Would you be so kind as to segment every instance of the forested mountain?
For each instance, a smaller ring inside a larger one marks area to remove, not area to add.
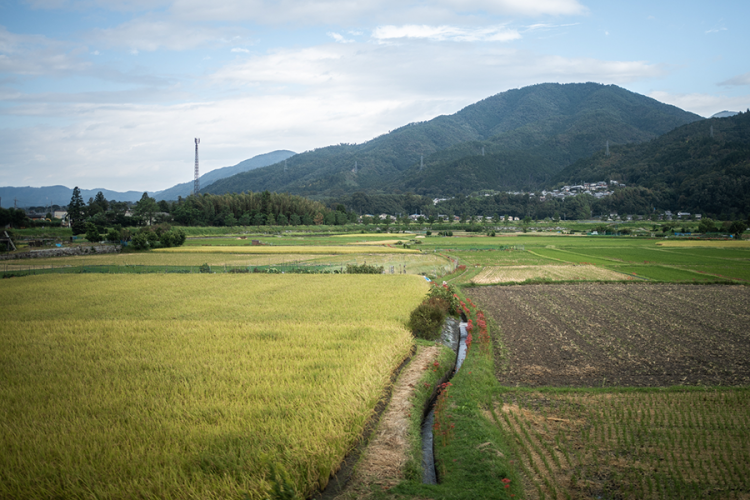
[[[297,153],[286,150],[278,150],[272,152],[259,155],[241,162],[234,166],[219,168],[206,173],[200,176],[199,181],[201,186],[206,186],[223,178],[230,177],[237,174],[281,162]],[[176,185],[165,190],[154,193],[155,200],[161,200],[174,201],[181,197],[186,197],[193,192],[194,182],[190,181]]]
[[[542,188],[561,168],[604,147],[608,140],[611,145],[649,140],[685,123],[700,120],[699,116],[612,85],[586,84],[541,84],[501,93],[469,106],[455,114],[405,126],[362,144],[341,144],[299,154],[289,159],[285,170],[281,163],[217,181],[205,188],[205,192],[218,193],[251,190],[283,191],[313,197],[337,197],[355,192],[386,193],[405,191],[434,196],[467,193],[481,189],[509,189]],[[420,168],[420,156],[424,157],[424,168]]]
[[[611,147],[609,157],[600,152],[588,158],[580,160],[561,171],[554,180],[559,183],[574,183],[582,180],[617,180],[628,185],[639,185],[639,193],[628,189],[616,194],[620,197],[647,197],[659,206],[696,213],[730,216],[734,214],[750,214],[750,111],[725,118],[714,118],[682,126],[654,140],[644,143]]]

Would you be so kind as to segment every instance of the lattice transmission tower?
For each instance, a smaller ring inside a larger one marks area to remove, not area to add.
[[[199,173],[199,163],[198,146],[200,143],[200,138],[195,138],[195,155],[194,178],[194,194],[198,196],[200,192]]]

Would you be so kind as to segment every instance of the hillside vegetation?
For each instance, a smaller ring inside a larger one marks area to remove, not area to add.
[[[611,147],[609,157],[601,152],[577,162],[562,171],[555,179],[558,183],[573,183],[583,179],[614,179],[627,184],[639,186],[638,192],[626,190],[615,194],[620,197],[648,198],[659,206],[674,207],[690,212],[724,214],[721,218],[726,219],[726,214],[750,214],[750,113],[746,112],[725,118],[715,118],[682,126],[658,138],[646,143]]]
[[[289,158],[286,170],[282,162],[218,181],[202,190],[211,194],[250,190],[282,191],[312,197],[340,196],[358,191],[369,193],[407,191],[433,196],[472,192],[478,189],[515,189],[541,187],[565,166],[604,147],[607,141],[612,145],[652,139],[680,125],[698,120],[699,116],[612,85],[586,84],[542,84],[504,92],[475,103],[452,115],[440,116],[426,122],[410,124],[362,144],[341,144],[299,154]],[[424,168],[420,169],[420,157],[424,157]]]

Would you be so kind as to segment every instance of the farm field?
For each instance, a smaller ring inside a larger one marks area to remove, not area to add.
[[[0,498],[138,498],[265,498],[270,488],[269,465],[285,473],[304,497],[325,484],[360,435],[393,371],[409,352],[414,341],[403,325],[426,291],[427,283],[418,276],[278,275],[48,275],[5,280],[0,291],[0,445]]]
[[[661,499],[711,498],[716,499],[747,499],[750,492],[750,389],[653,390],[563,391],[555,390],[533,391],[506,389],[494,405],[494,421],[516,444],[516,454],[526,477],[526,497],[531,500],[576,498],[582,500],[608,498]]]
[[[246,236],[204,237],[194,237],[186,239],[185,246],[203,246],[207,245],[218,246],[244,246],[251,245],[253,239],[265,245],[297,246],[302,245],[332,246],[343,245],[365,241],[370,242],[375,242],[400,239],[402,241],[407,241],[414,238],[415,234],[361,233],[353,233],[351,234],[321,235],[307,235],[303,236],[283,235],[250,234]]]
[[[268,270],[288,271],[301,268],[305,269],[332,272],[339,272],[345,269],[347,265],[363,265],[382,266],[386,273],[404,274],[445,274],[453,267],[447,258],[437,254],[403,253],[365,253],[334,255],[318,254],[238,254],[219,252],[181,253],[149,252],[137,253],[107,254],[24,260],[11,260],[0,263],[0,273],[27,272],[66,272],[66,268],[71,272],[130,273],[164,272],[199,273],[202,264],[208,264],[213,272],[222,272],[255,271],[255,267],[261,272]]]
[[[656,244],[664,240],[633,238],[517,235],[512,237],[496,238],[481,236],[442,238],[456,243],[455,248],[439,250],[443,255],[459,259],[460,264],[479,266],[501,266],[592,265],[639,279],[660,282],[716,283],[723,282],[750,282],[750,249],[739,246],[731,248],[718,247],[661,247]],[[428,250],[432,244],[428,237],[420,247]],[[460,284],[471,281],[471,277],[459,280]],[[489,245],[495,243],[494,248]]]
[[[743,286],[636,284],[535,285],[473,288],[464,291],[500,325],[495,369],[502,388],[487,416],[508,436],[524,480],[526,499],[595,499],[606,498],[657,499],[711,498],[720,499],[750,499],[750,333],[750,288]]]
[[[224,253],[258,255],[259,254],[300,254],[307,255],[311,254],[334,255],[342,254],[393,253],[419,253],[419,250],[390,247],[378,247],[376,251],[371,248],[359,246],[311,246],[211,246],[158,248],[151,251],[157,253]]]
[[[506,266],[486,267],[470,280],[471,283],[480,284],[490,284],[514,282],[522,282],[528,280],[573,281],[577,280],[594,281],[618,281],[634,278],[610,270],[590,265],[577,266],[573,265],[545,265],[543,266]]]
[[[467,294],[499,324],[508,355],[497,373],[502,385],[588,387],[631,386],[708,385],[739,386],[750,383],[750,289],[743,286],[687,285],[637,284],[539,285],[467,288]]]

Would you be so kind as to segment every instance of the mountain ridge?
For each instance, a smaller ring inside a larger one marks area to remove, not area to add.
[[[608,139],[614,144],[649,140],[678,126],[704,118],[616,86],[588,82],[576,84],[541,84],[503,92],[474,103],[451,115],[441,115],[423,122],[409,124],[361,144],[343,144],[316,149],[290,157],[286,172],[273,165],[220,180],[206,187],[205,192],[217,194],[236,191],[253,190],[281,191],[317,198],[342,196],[357,191],[376,193],[408,191],[431,196],[450,195],[480,189],[514,189],[529,183],[539,185],[565,166],[604,147]],[[420,157],[428,167],[420,171]]]

